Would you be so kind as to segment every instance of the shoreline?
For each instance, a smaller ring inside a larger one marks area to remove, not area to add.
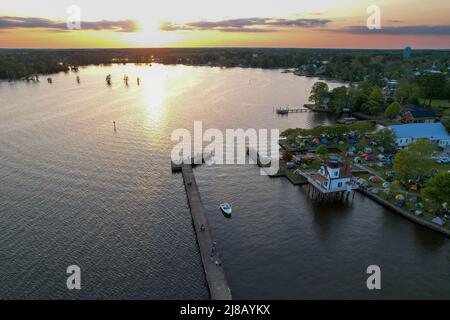
[[[375,194],[372,193],[364,189],[358,188],[354,190],[374,201],[393,212],[397,213],[401,215],[405,218],[424,227],[428,228],[432,230],[440,233],[450,238],[450,230],[446,228],[440,226],[416,216],[405,210],[401,208],[396,206],[388,201],[383,199]],[[308,181],[301,177],[300,176],[296,182],[285,170],[269,176],[271,178],[280,178],[284,177],[295,186],[300,186],[308,184]],[[283,147],[280,143],[280,147],[283,148]]]
[[[319,81],[325,81],[335,83],[340,83],[345,84],[350,82],[342,79],[330,77],[323,77],[319,75],[315,75],[309,76],[300,74],[296,74],[293,70],[289,70],[283,67],[279,67],[267,68],[250,66],[242,65],[235,65],[229,66],[217,64],[200,63],[198,64],[178,62],[174,63],[170,63],[161,61],[143,62],[122,62],[116,61],[118,62],[91,63],[85,64],[80,64],[76,66],[80,69],[95,66],[99,66],[106,67],[104,66],[123,65],[131,64],[134,65],[154,65],[177,66],[204,67],[226,69],[240,68],[241,69],[250,69],[265,70],[278,71],[283,74],[291,74],[298,77],[315,78]],[[54,72],[43,73],[35,72],[31,73],[26,76],[18,78],[0,78],[0,81],[13,82],[27,81],[24,77],[28,77],[36,75],[40,77],[43,76],[43,77],[61,73],[77,72],[69,68],[67,69],[62,69],[58,71]]]
[[[363,189],[358,188],[357,191],[383,206],[388,209],[401,215],[407,219],[420,225],[445,235],[445,236],[450,237],[450,230],[439,226],[431,222],[425,220],[419,217],[417,217],[387,201],[368,191]]]
[[[393,212],[397,213],[409,220],[422,226],[432,230],[440,233],[450,238],[450,230],[439,226],[431,222],[425,220],[419,217],[417,217],[408,212],[404,210],[368,191],[363,189],[359,188],[355,190],[365,196]],[[283,178],[283,177],[295,186],[301,186],[309,183],[306,181],[295,181],[290,178],[286,173],[278,173],[274,175],[269,175],[270,178]]]

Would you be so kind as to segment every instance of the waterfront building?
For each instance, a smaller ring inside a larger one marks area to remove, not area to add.
[[[322,193],[334,193],[346,191],[350,192],[353,188],[352,177],[352,171],[350,166],[348,162],[342,162],[338,160],[334,159],[333,160],[329,160],[326,164],[322,165],[319,170],[315,173],[311,174],[308,178],[308,182],[314,187]]]
[[[426,138],[436,142],[439,147],[444,148],[450,145],[450,136],[446,130],[442,123],[411,123],[413,124],[393,125],[389,126],[394,132],[396,136],[396,145],[399,147],[405,147],[414,142],[418,139],[422,138]]]
[[[402,123],[430,123],[435,122],[439,119],[436,113],[430,108],[420,107],[413,104],[409,104],[402,106]]]

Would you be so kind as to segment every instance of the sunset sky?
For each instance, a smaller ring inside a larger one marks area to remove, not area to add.
[[[60,48],[97,47],[303,47],[390,48],[401,48],[408,45],[418,48],[450,48],[450,0],[327,0],[171,0],[157,1],[130,0],[124,1],[90,0],[0,0],[0,48]],[[369,15],[367,8],[371,5],[377,5],[381,10],[381,30],[369,30],[365,24]],[[68,30],[66,22],[69,16],[67,9],[71,4],[81,8],[81,30]]]

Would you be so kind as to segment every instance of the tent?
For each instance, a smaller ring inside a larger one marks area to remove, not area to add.
[[[440,226],[442,226],[446,223],[445,222],[442,218],[438,217],[436,217],[431,221],[434,223]]]
[[[404,196],[400,194],[397,194],[395,197],[396,200],[404,200]]]

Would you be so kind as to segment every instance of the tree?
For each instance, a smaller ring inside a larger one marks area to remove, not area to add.
[[[371,115],[377,115],[382,112],[382,108],[380,104],[380,103],[374,100],[370,100],[368,101],[362,105],[362,111]]]
[[[433,177],[426,183],[426,187],[423,189],[421,193],[424,198],[428,198],[434,202],[438,204],[449,203],[450,201],[450,173],[445,171],[437,174]]]
[[[314,102],[316,106],[320,107],[323,106],[324,100],[325,98],[328,94],[329,88],[328,90],[328,85],[324,82],[315,82],[311,90],[311,94],[309,98],[309,101]]]
[[[401,110],[401,105],[397,102],[393,102],[386,108],[385,112],[385,116],[390,119],[394,118],[395,117],[400,114]]]
[[[352,87],[351,86],[348,90],[348,106],[352,111],[356,111],[360,110],[361,106],[368,100],[368,96],[364,94],[362,90],[358,88]]]
[[[428,100],[428,106],[430,106],[433,98],[436,98],[444,94],[447,84],[447,80],[445,74],[425,74],[419,79],[419,83],[423,97]]]
[[[358,121],[351,124],[349,125],[349,129],[352,131],[356,131],[359,136],[362,137],[366,133],[373,131],[375,127],[375,125],[373,122],[369,121]]]
[[[380,143],[382,147],[387,148],[391,148],[395,146],[395,142],[396,138],[395,133],[392,129],[388,128],[384,128],[384,129],[379,130],[374,136],[376,140]]]
[[[349,126],[342,124],[337,124],[333,125],[323,125],[317,126],[311,129],[288,129],[282,132],[281,135],[289,137],[300,136],[307,136],[311,135],[316,136],[320,136],[324,135],[329,138],[337,137],[341,137],[349,131]]]
[[[396,101],[398,101],[403,104],[418,104],[419,102],[419,97],[418,93],[420,90],[419,86],[415,83],[410,81],[401,81],[398,86],[395,92],[394,97]]]
[[[315,73],[315,69],[313,65],[312,64],[308,64],[306,70],[306,74],[310,76],[314,75]]]
[[[316,153],[322,155],[324,155],[328,153],[328,149],[325,145],[321,145],[316,148]]]
[[[406,148],[402,150],[395,156],[394,163],[394,168],[399,174],[400,178],[407,179],[417,176],[423,176],[429,174],[430,167],[432,166],[433,162],[431,158],[431,154],[436,148],[435,144],[428,139],[418,139],[416,142],[410,145]]]
[[[380,105],[383,105],[384,101],[384,97],[382,91],[378,88],[377,87],[373,89],[368,99],[376,102]]]
[[[450,132],[450,116],[446,116],[444,115],[441,120],[442,123],[445,127],[448,132]]]
[[[364,81],[358,85],[358,87],[362,92],[362,93],[368,97],[372,92],[373,88],[372,84],[368,81]]]
[[[347,89],[344,85],[339,87],[335,88],[331,91],[329,105],[329,110],[338,115],[343,111],[343,109],[347,107]]]

